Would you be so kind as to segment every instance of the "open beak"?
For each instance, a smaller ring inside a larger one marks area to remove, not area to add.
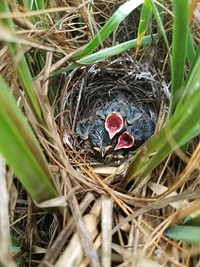
[[[124,132],[119,136],[117,145],[115,146],[114,150],[124,149],[132,147],[134,143],[134,139],[133,135],[125,131],[126,132]]]
[[[106,117],[105,122],[105,128],[107,131],[109,135],[110,140],[111,139],[118,133],[123,129],[124,125],[123,118],[118,114],[114,112],[110,114]]]

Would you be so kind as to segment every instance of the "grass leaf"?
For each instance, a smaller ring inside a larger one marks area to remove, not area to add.
[[[31,11],[42,10],[46,9],[45,8],[45,1],[43,0],[38,1],[34,0],[25,0],[25,1],[23,0],[23,4],[25,8]],[[34,23],[36,23],[42,21],[42,18],[46,18],[44,17],[47,15],[43,14],[38,16],[33,16],[29,19]],[[44,24],[45,23],[41,24],[44,25]]]
[[[126,2],[118,8],[118,9],[113,15],[106,23],[104,26],[95,37],[86,47],[84,50],[73,58],[75,60],[79,59],[91,53],[100,45],[102,45],[102,43],[118,26],[134,9],[143,3],[143,0],[131,0]]]
[[[19,44],[15,43],[8,43],[9,50],[13,60],[13,62],[15,65],[20,78],[20,80],[24,90],[25,90],[26,96],[32,108],[40,123],[43,124],[43,122],[41,110],[32,86],[32,79],[26,60],[24,56],[20,56],[20,58],[17,57],[19,57],[19,53],[21,48]],[[8,5],[6,1],[2,1],[0,4],[0,12],[5,12],[10,13],[10,10]],[[9,27],[10,29],[15,30],[15,26],[12,20],[13,19],[8,19],[1,22],[0,23],[1,23],[5,26]]]
[[[125,180],[127,182],[134,178],[137,178],[136,184],[139,182],[149,173],[166,157],[172,152],[181,146],[188,142],[193,138],[200,133],[199,100],[200,102],[200,80],[199,76],[200,70],[200,56],[197,60],[189,79],[184,90],[189,91],[189,88],[191,93],[186,96],[188,96],[176,110],[173,115],[162,129],[153,137],[149,141],[146,147],[137,155],[133,160],[129,167]],[[143,159],[145,154],[145,160]],[[153,156],[150,155],[153,153]]]
[[[195,55],[196,53],[195,49],[194,42],[192,34],[190,30],[188,30],[188,34],[187,49],[187,58],[189,62],[190,65],[190,67],[195,59]]]
[[[171,67],[171,55],[170,48],[166,33],[165,28],[164,28],[162,20],[163,20],[163,15],[159,13],[160,9],[160,8],[158,9],[155,4],[153,0],[149,0],[149,3],[152,9],[152,11],[154,15],[158,25],[158,29],[159,28],[165,42],[165,46],[166,45],[169,57],[169,62]]]
[[[177,240],[184,241],[188,243],[195,244],[199,245],[200,243],[200,227],[198,226],[171,226],[166,230],[164,234],[168,237]]]
[[[152,10],[148,0],[144,0],[144,3],[143,3],[141,12],[139,25],[138,29],[137,38],[136,53],[136,57],[137,55],[140,47],[148,26],[151,13],[151,9]]]
[[[48,200],[57,196],[57,194],[49,179],[51,178],[51,174],[48,167],[47,163],[39,145],[30,127],[20,111],[17,106],[14,100],[11,96],[8,91],[9,90],[2,77],[0,77],[0,103],[0,151],[5,158],[7,162],[10,166],[15,172],[18,178],[32,198],[38,203]]]
[[[185,225],[196,226],[200,226],[200,214],[199,214],[194,217],[190,217],[188,216],[183,224]]]
[[[177,109],[182,105],[186,98],[188,98],[191,94],[195,93],[194,92],[197,88],[199,80],[199,72],[198,72],[200,69],[200,44],[199,46],[196,53],[192,64],[188,73],[187,79],[186,82],[186,86],[183,93],[181,98],[178,104],[177,105],[176,109]]]
[[[137,39],[134,39],[112,47],[101,50],[100,51],[93,54],[85,57],[77,61],[77,63],[70,64],[69,66],[60,70],[54,72],[52,75],[53,76],[72,70],[78,67],[83,65],[87,65],[92,64],[98,61],[100,61],[119,54],[128,50],[135,47],[137,42]],[[145,36],[142,41],[142,45],[145,46],[151,43],[152,39],[152,36]]]
[[[188,0],[184,1],[180,0],[175,0],[173,1],[174,13],[173,31],[172,54],[172,70],[171,74],[172,80],[171,92],[170,113],[172,114],[174,111],[176,106],[179,101],[183,91],[184,74],[186,57],[188,39],[189,35],[188,33],[189,25],[189,7],[190,1]]]

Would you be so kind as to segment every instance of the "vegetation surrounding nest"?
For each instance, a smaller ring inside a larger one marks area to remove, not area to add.
[[[123,1],[77,1],[4,1],[0,2],[0,72],[0,154],[0,180],[1,184],[0,197],[0,264],[5,267],[20,266],[54,266],[58,267],[83,266],[101,267],[118,266],[166,266],[173,267],[200,266],[199,247],[200,240],[199,215],[199,161],[200,153],[199,138],[200,128],[199,105],[200,98],[199,7],[198,1],[181,0],[167,1],[137,0]],[[74,142],[74,129],[79,112],[72,100],[77,93],[78,84],[86,82],[88,90],[92,89],[89,77],[96,66],[104,71],[117,63],[116,71],[121,75],[125,70],[125,78],[132,71],[138,74],[138,69],[124,68],[124,58],[128,58],[132,62],[138,62],[134,66],[148,66],[159,89],[169,102],[164,101],[158,96],[158,114],[156,134],[147,142],[127,161],[118,166],[94,167],[80,152],[78,144]],[[169,96],[168,87],[169,83],[171,88]],[[120,69],[118,62],[123,62]]]

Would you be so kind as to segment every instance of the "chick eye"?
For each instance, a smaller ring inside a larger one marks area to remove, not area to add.
[[[99,152],[100,152],[100,148],[98,147],[93,147],[93,149]]]

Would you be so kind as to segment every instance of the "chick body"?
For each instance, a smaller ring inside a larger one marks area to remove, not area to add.
[[[93,122],[93,123],[90,129],[89,136],[89,141],[93,149],[99,153],[101,157],[104,157],[107,152],[111,149],[112,145],[112,141],[111,141],[107,132],[105,128],[105,124],[104,120],[100,119],[101,118],[96,118]]]

